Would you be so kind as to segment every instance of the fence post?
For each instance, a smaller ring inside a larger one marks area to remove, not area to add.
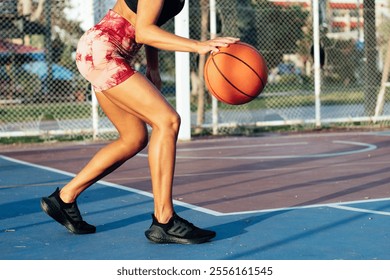
[[[190,93],[190,57],[188,52],[175,52],[176,92],[176,109],[181,117],[181,126],[178,137],[179,140],[191,140],[191,126]],[[175,17],[175,34],[184,37],[189,38],[189,1],[185,1],[185,5],[183,9],[180,14]]]
[[[210,38],[212,39],[216,37],[217,30],[217,26],[216,21],[217,23],[216,10],[216,1],[214,0],[210,0],[209,4],[210,8]],[[218,133],[218,101],[213,95],[212,98],[212,121],[213,135],[217,135]]]
[[[314,58],[314,75],[315,97],[315,119],[316,127],[321,127],[321,102],[320,98],[321,88],[321,77],[320,54],[320,32],[319,27],[320,29],[319,12],[319,0],[313,0],[312,5],[313,5],[312,9],[313,13],[313,36]]]

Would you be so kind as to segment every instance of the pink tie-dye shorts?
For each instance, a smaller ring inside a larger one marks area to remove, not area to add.
[[[120,15],[110,9],[103,19],[96,25],[87,31],[80,39],[77,47],[76,56],[76,63],[81,75],[89,81],[97,92],[100,92],[111,88],[121,83],[130,77],[136,72],[131,65],[133,59],[142,45],[135,42],[135,30],[133,25]]]

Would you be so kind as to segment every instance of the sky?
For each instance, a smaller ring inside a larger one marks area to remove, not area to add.
[[[93,26],[94,21],[93,14],[93,0],[70,0],[71,4],[73,8],[66,11],[67,14],[70,19],[79,20],[81,20],[81,29],[86,30]]]

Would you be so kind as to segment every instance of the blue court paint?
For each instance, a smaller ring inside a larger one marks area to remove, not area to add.
[[[389,217],[371,212],[367,213],[334,208],[324,205],[310,208],[282,209],[275,211],[218,216],[198,211],[183,204],[176,207],[177,212],[194,223],[217,231],[217,238],[208,243],[197,245],[158,245],[150,243],[144,236],[144,232],[152,222],[150,216],[153,206],[152,196],[99,182],[83,193],[79,199],[79,206],[85,220],[97,226],[97,233],[90,235],[73,235],[42,212],[39,205],[40,197],[49,195],[56,187],[60,187],[73,175],[0,157],[0,260],[43,260],[48,259],[59,260],[149,260],[170,259],[191,260],[207,259],[218,260],[244,259],[257,260],[279,260],[292,259],[297,260],[328,259],[390,259],[390,228]],[[374,211],[388,212],[390,208],[389,201],[374,201],[347,205],[362,209],[370,209]]]

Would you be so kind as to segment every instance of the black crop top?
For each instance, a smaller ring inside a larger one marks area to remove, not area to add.
[[[165,0],[163,6],[160,16],[157,22],[157,25],[160,26],[167,22],[170,19],[176,16],[183,9],[185,2],[185,0]],[[137,8],[138,0],[125,0],[126,3],[129,8],[135,13],[137,12]]]

